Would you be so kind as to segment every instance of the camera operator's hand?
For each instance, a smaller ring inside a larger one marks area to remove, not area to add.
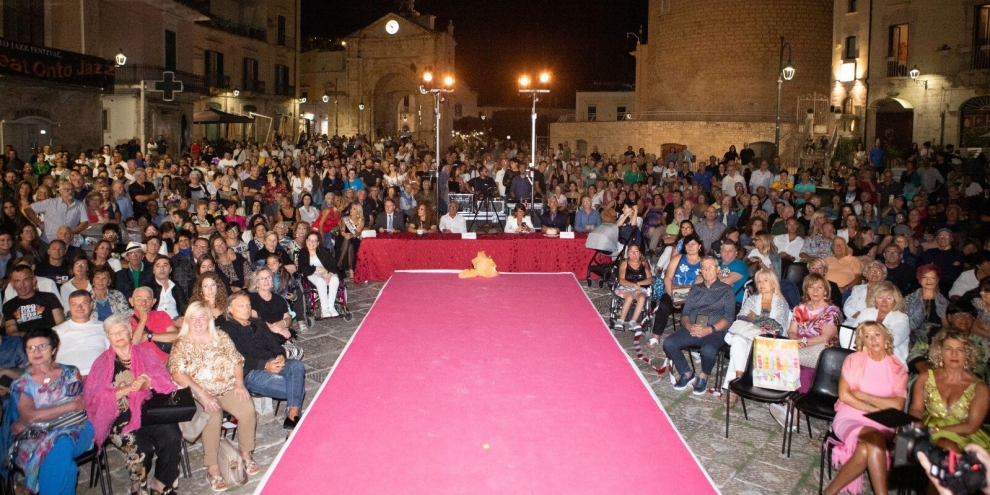
[[[939,495],[954,495],[951,491],[941,485],[931,473],[931,463],[926,455],[922,452],[918,452],[917,457],[921,466],[924,470],[927,476]],[[986,466],[990,466],[990,455],[986,450],[976,444],[971,444],[965,447],[965,450],[974,455],[980,463]],[[987,470],[987,485],[983,490],[984,494],[990,495],[990,469]]]

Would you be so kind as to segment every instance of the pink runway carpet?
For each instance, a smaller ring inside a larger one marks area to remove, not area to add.
[[[617,494],[657,492],[703,494],[717,492],[622,349],[614,339],[571,274],[505,274],[493,279],[458,279],[457,274],[398,272],[391,278],[256,493],[280,494],[327,493],[365,494],[514,493],[599,493]]]

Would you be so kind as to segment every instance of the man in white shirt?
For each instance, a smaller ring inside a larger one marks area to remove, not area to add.
[[[448,214],[443,215],[440,219],[439,224],[439,230],[444,233],[453,233],[458,234],[467,232],[467,227],[465,218],[458,214],[457,202],[450,202],[448,206]]]
[[[77,367],[83,377],[87,376],[94,361],[109,348],[109,342],[106,336],[102,323],[95,319],[92,310],[92,296],[86,290],[77,290],[69,295],[69,308],[70,318],[62,323],[57,325],[53,329],[59,336],[61,342],[56,360],[61,364],[65,364]]]
[[[798,220],[794,217],[786,218],[786,225],[787,233],[775,236],[773,241],[781,258],[792,261],[796,260],[800,260],[800,253],[805,241],[804,238],[797,235],[799,224]]]
[[[774,180],[774,176],[769,170],[769,165],[767,161],[763,160],[760,165],[760,168],[752,173],[749,184],[749,188],[752,193],[756,193],[758,187],[762,186],[769,190]]]
[[[730,164],[728,170],[727,174],[722,181],[722,189],[724,194],[734,198],[736,195],[736,191],[735,184],[739,183],[746,187],[745,179],[742,175],[737,173],[735,164]]]
[[[228,152],[224,154],[224,156],[218,163],[218,167],[221,171],[226,169],[227,167],[236,166],[237,162],[233,159],[231,153]]]

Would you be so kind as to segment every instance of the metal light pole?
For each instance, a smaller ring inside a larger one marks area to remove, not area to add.
[[[363,112],[365,108],[365,103],[364,105],[363,99],[359,104],[358,106],[359,110],[359,118],[358,133],[359,135],[363,134]]]
[[[790,80],[794,77],[795,69],[791,62],[791,48],[790,44],[785,42],[785,36],[780,36],[779,64],[777,86],[778,86],[777,97],[775,140],[775,147],[774,151],[775,155],[780,156],[780,147],[781,107],[781,101],[782,85],[784,80]],[[786,67],[783,59],[785,48],[786,48],[788,56]]]
[[[432,71],[428,69],[422,76],[423,83],[420,87],[421,94],[432,94],[434,98],[435,134],[436,189],[436,197],[437,218],[439,219],[441,215],[440,203],[441,201],[441,191],[440,176],[441,168],[440,159],[441,107],[441,102],[444,94],[453,93],[455,79],[451,76],[445,76],[442,82],[442,86],[434,86],[434,75]]]
[[[539,82],[545,87],[539,88],[530,88],[532,81],[528,75],[523,75],[519,80],[519,95],[529,95],[532,99],[531,124],[531,161],[529,167],[528,173],[531,183],[531,198],[530,205],[535,215],[535,190],[536,150],[537,146],[536,135],[537,116],[536,107],[540,94],[549,94],[550,90],[547,86],[550,80],[550,74],[546,72],[539,75]]]

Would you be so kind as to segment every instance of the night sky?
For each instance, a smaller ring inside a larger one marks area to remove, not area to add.
[[[635,38],[627,38],[626,33],[646,29],[648,0],[547,0],[540,2],[532,0],[417,0],[414,5],[419,13],[436,15],[436,28],[444,29],[452,18],[455,27],[457,76],[479,94],[479,105],[517,105],[524,102],[517,94],[516,80],[525,70],[533,74],[547,67],[555,76],[550,103],[555,107],[573,108],[575,90],[615,90],[614,83],[634,84],[635,80],[635,58],[628,54],[635,49]],[[342,37],[367,25],[396,8],[396,0],[302,0],[302,36]]]

